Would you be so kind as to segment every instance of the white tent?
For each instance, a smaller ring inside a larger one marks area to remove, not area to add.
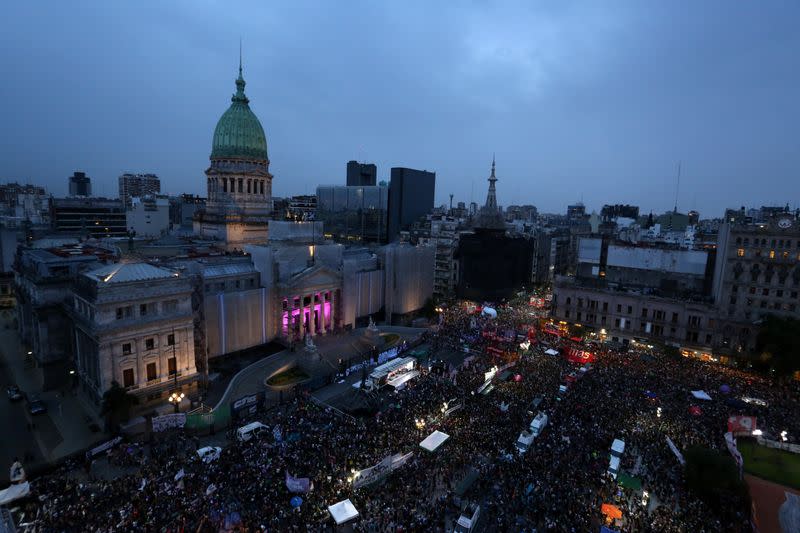
[[[691,391],[692,396],[697,399],[702,400],[704,400],[709,401],[713,399],[704,391],[702,390],[699,390],[695,391]]]
[[[427,451],[432,452],[442,445],[449,437],[449,435],[442,432],[436,430],[422,441],[420,444],[421,447]]]
[[[483,307],[482,312],[483,315],[486,315],[492,318],[496,318],[497,316],[497,312],[494,308],[488,307]]]
[[[11,485],[7,488],[3,490],[0,490],[0,505],[5,505],[26,496],[30,493],[30,486],[28,481],[23,483]]]
[[[625,447],[625,442],[619,439],[615,439],[612,443],[611,450],[612,455],[620,456],[624,453]]]
[[[329,512],[338,526],[357,517],[359,514],[355,507],[349,499],[346,499],[328,507]]]

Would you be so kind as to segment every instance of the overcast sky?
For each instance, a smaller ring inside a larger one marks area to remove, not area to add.
[[[246,91],[266,133],[276,196],[314,192],[317,184],[344,183],[346,160],[376,162],[380,179],[387,179],[392,165],[437,171],[436,203],[445,203],[452,192],[457,200],[484,202],[492,153],[496,152],[499,203],[533,203],[542,211],[559,212],[578,199],[597,211],[605,203],[632,203],[657,212],[673,208],[678,162],[682,162],[678,208],[700,210],[703,216],[719,216],[727,205],[798,204],[800,195],[800,2],[668,1],[379,2],[247,2],[190,0],[147,2],[7,2],[0,23],[0,161],[0,181],[32,181],[61,196],[74,169],[90,174],[96,194],[116,195],[116,176],[125,171],[158,173],[164,192],[205,194],[205,175],[215,123],[229,105],[237,69],[239,38],[243,39]]]

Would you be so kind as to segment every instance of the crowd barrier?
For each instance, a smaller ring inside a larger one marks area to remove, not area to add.
[[[793,453],[800,454],[800,445],[796,444],[792,444],[788,443],[769,440],[759,436],[757,439],[758,444],[769,448],[778,449],[784,450]]]

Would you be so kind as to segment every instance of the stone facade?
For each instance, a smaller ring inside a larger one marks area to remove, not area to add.
[[[115,382],[139,397],[141,403],[157,401],[162,403],[170,393],[177,390],[190,391],[196,384],[198,377],[195,362],[190,280],[177,272],[142,263],[111,265],[82,274],[76,282],[69,310],[73,320],[75,362],[78,379],[84,392],[99,405],[103,394]]]
[[[780,213],[761,223],[749,223],[735,219],[726,221],[721,227],[719,233],[713,290],[720,314],[720,343],[722,347],[736,351],[752,349],[755,344],[755,335],[758,329],[757,322],[767,314],[800,319],[800,221],[793,213]]]

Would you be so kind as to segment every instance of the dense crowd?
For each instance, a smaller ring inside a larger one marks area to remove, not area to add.
[[[497,318],[476,315],[459,308],[447,309],[430,341],[434,353],[459,351],[468,357],[464,364],[421,375],[400,392],[388,392],[377,415],[359,418],[343,416],[300,397],[261,418],[273,431],[246,443],[231,439],[217,460],[206,463],[197,458],[198,439],[179,432],[146,448],[123,446],[112,452],[112,461],[126,467],[125,474],[110,480],[88,479],[64,470],[32,482],[35,498],[26,504],[40,531],[325,531],[334,527],[326,507],[348,497],[361,514],[351,526],[357,531],[443,531],[454,525],[459,510],[456,504],[468,499],[481,505],[481,528],[486,531],[598,531],[606,519],[600,512],[602,503],[614,503],[624,516],[611,527],[621,531],[686,532],[751,531],[748,502],[733,500],[719,507],[706,505],[685,488],[682,467],[664,440],[668,435],[680,450],[696,445],[725,450],[723,436],[729,414],[742,414],[724,401],[724,397],[756,396],[770,405],[751,409],[765,425],[800,435],[797,389],[779,388],[764,379],[727,368],[688,359],[675,360],[662,354],[597,348],[598,361],[558,399],[559,386],[576,367],[562,358],[543,354],[546,347],[565,348],[570,341],[537,331],[532,347],[509,361],[487,353],[487,345],[499,342],[481,332],[511,333],[514,347],[536,318],[526,307],[500,309]],[[412,459],[378,484],[353,490],[350,480],[354,471],[377,464],[388,455],[414,451]],[[640,492],[622,488],[607,474],[610,445],[616,437],[627,442],[621,470],[639,478],[651,499],[642,506]],[[538,396],[544,401],[536,408],[549,414],[549,424],[526,453],[517,453],[514,442],[531,421],[530,402]],[[476,393],[490,367],[511,363],[515,379],[497,381],[489,394]],[[286,473],[312,479],[313,487],[294,508],[285,481]],[[421,450],[418,443],[435,428],[451,436],[439,449],[431,453]],[[707,390],[714,398],[703,403],[700,417],[688,412],[696,389]],[[472,471],[478,479],[465,491],[464,482]],[[723,384],[730,388],[728,395],[718,394]],[[441,407],[458,407],[446,416]]]

